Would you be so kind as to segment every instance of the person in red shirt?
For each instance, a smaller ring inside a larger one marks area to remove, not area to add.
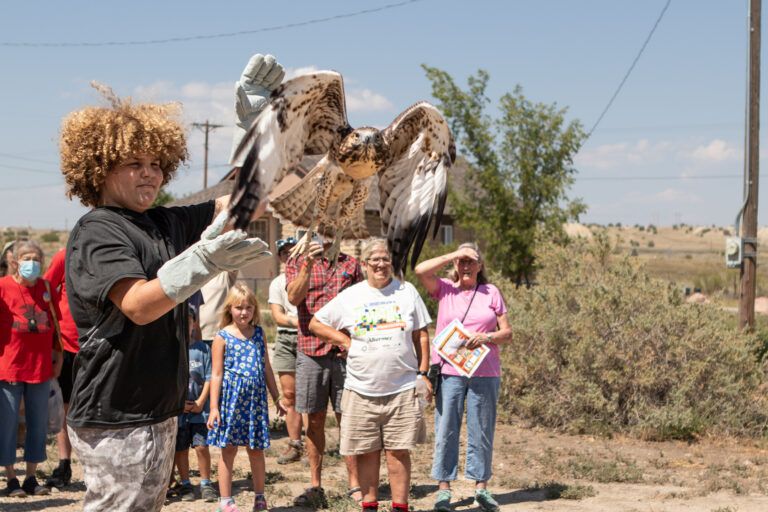
[[[63,348],[62,357],[62,367],[58,382],[62,391],[65,414],[68,410],[73,384],[73,367],[75,356],[79,349],[78,334],[77,328],[70,312],[65,281],[65,260],[66,250],[62,247],[52,258],[44,277],[50,284],[51,288],[57,292],[60,330]],[[47,487],[62,487],[68,485],[71,479],[71,455],[72,449],[67,430],[66,417],[61,430],[57,435],[57,441],[59,457],[59,463],[45,483]]]
[[[15,265],[13,274],[0,278],[0,419],[0,466],[5,466],[7,482],[6,494],[10,496],[22,497],[28,494],[38,495],[50,493],[47,487],[39,485],[35,477],[36,465],[46,459],[45,442],[47,433],[49,380],[59,374],[61,367],[61,357],[54,333],[55,329],[51,308],[55,309],[58,299],[53,291],[49,294],[46,289],[46,283],[40,278],[43,259],[42,249],[34,241],[18,241],[14,248]],[[25,406],[26,435],[24,457],[26,468],[24,484],[20,485],[15,472],[16,448],[19,407],[23,396]]]

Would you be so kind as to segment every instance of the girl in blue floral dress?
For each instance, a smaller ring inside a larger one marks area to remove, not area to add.
[[[264,449],[270,446],[268,406],[266,393],[268,389],[276,405],[278,415],[282,416],[285,412],[278,398],[278,391],[270,363],[263,330],[259,325],[260,315],[257,299],[251,290],[242,282],[238,282],[230,290],[222,310],[221,329],[214,338],[212,348],[212,369],[208,444],[222,448],[218,467],[220,498],[219,512],[240,512],[232,498],[232,467],[239,446],[245,446],[249,456],[254,490],[256,495],[253,511],[268,510],[264,495],[265,477]]]

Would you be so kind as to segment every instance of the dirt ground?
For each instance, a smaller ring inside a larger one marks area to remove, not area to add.
[[[693,444],[678,442],[653,443],[623,438],[606,439],[584,436],[570,436],[513,425],[499,424],[496,433],[493,477],[490,487],[505,511],[572,511],[615,512],[622,511],[768,512],[768,441],[705,439]],[[303,510],[291,505],[292,498],[308,485],[308,468],[301,462],[279,466],[275,460],[287,442],[282,431],[273,434],[273,445],[267,452],[267,498],[272,510],[289,511]],[[84,488],[81,468],[75,461],[73,482],[66,488],[44,497],[0,498],[0,510],[4,512],[55,511],[80,511]],[[432,449],[428,443],[414,452],[411,501],[412,510],[431,510],[436,485],[429,477]],[[345,467],[341,458],[330,450],[325,459],[324,484],[330,497],[329,509],[335,512],[359,510],[352,501],[344,497],[346,489]],[[251,509],[253,500],[246,454],[241,449],[236,461],[234,493],[237,504],[243,511]],[[461,479],[454,484],[455,510],[478,510],[472,504],[472,483]],[[163,508],[168,511],[214,511],[217,505],[198,500],[193,502],[171,502]],[[39,467],[46,474],[54,468],[56,455],[55,446],[49,446],[50,460]],[[388,488],[383,468],[380,500],[388,508]],[[337,447],[336,428],[329,428],[329,449]],[[214,475],[218,452],[213,449]],[[191,467],[196,468],[196,460],[192,454]],[[23,463],[17,463],[17,470],[23,470]],[[193,472],[193,484],[199,480]],[[0,486],[6,487],[3,476]]]

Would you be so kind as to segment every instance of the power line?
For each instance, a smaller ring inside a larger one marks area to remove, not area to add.
[[[282,30],[364,15],[395,8],[419,2],[424,0],[408,0],[400,2],[358,11],[320,18],[316,18],[304,21],[235,32],[189,36],[172,38],[132,41],[83,42],[55,42],[51,43],[33,42],[0,42],[0,46],[9,47],[90,47],[113,46],[128,46],[161,44],[182,42],[196,40],[205,40],[234,37],[258,33]]]
[[[732,179],[740,179],[742,176],[738,174],[729,174],[725,175],[682,176],[598,176],[574,177],[575,181],[654,181],[677,180],[709,180]]]
[[[46,170],[42,169],[32,168],[21,166],[4,164],[0,164],[0,168],[3,168],[13,170],[20,170],[30,172],[34,172],[46,174],[58,174],[59,172],[55,170]]]
[[[58,162],[28,157],[21,156],[7,153],[0,152],[0,157],[15,159],[25,161],[40,163],[55,165],[58,165]]]
[[[35,189],[50,188],[54,187],[63,186],[65,183],[52,183],[50,184],[46,184],[26,186],[16,187],[4,187],[0,188],[0,192],[15,191]]]
[[[592,127],[587,134],[587,138],[590,137],[605,115],[610,108],[632,72],[651,39],[655,31],[665,14],[672,0],[667,0],[666,3],[640,49],[616,90]]]

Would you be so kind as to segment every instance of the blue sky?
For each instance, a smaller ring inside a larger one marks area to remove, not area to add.
[[[111,85],[119,95],[154,101],[181,101],[187,123],[208,120],[228,126],[212,133],[209,183],[225,173],[231,138],[233,84],[252,53],[273,53],[292,73],[305,68],[334,69],[344,74],[351,125],[387,126],[398,113],[417,100],[432,100],[421,63],[445,69],[461,84],[480,67],[490,73],[489,95],[494,101],[519,83],[530,100],[568,107],[568,119],[579,119],[589,130],[613,94],[667,0],[535,0],[483,1],[423,0],[369,14],[252,34],[153,45],[20,47],[5,43],[56,43],[140,41],[257,30],[390,5],[398,0],[245,2],[92,2],[72,0],[65,2],[16,2],[4,4],[0,25],[0,174],[5,182],[0,194],[0,225],[69,228],[86,209],[66,198],[58,167],[57,137],[61,119],[70,111],[100,100],[88,84],[92,79]],[[746,69],[746,0],[673,0],[654,36],[615,103],[575,159],[579,174],[569,195],[582,198],[589,207],[583,222],[670,225],[674,223],[731,225],[740,206]],[[191,161],[169,188],[176,195],[185,195],[202,187],[202,133],[189,129]],[[763,196],[759,216],[762,225],[768,210]]]

